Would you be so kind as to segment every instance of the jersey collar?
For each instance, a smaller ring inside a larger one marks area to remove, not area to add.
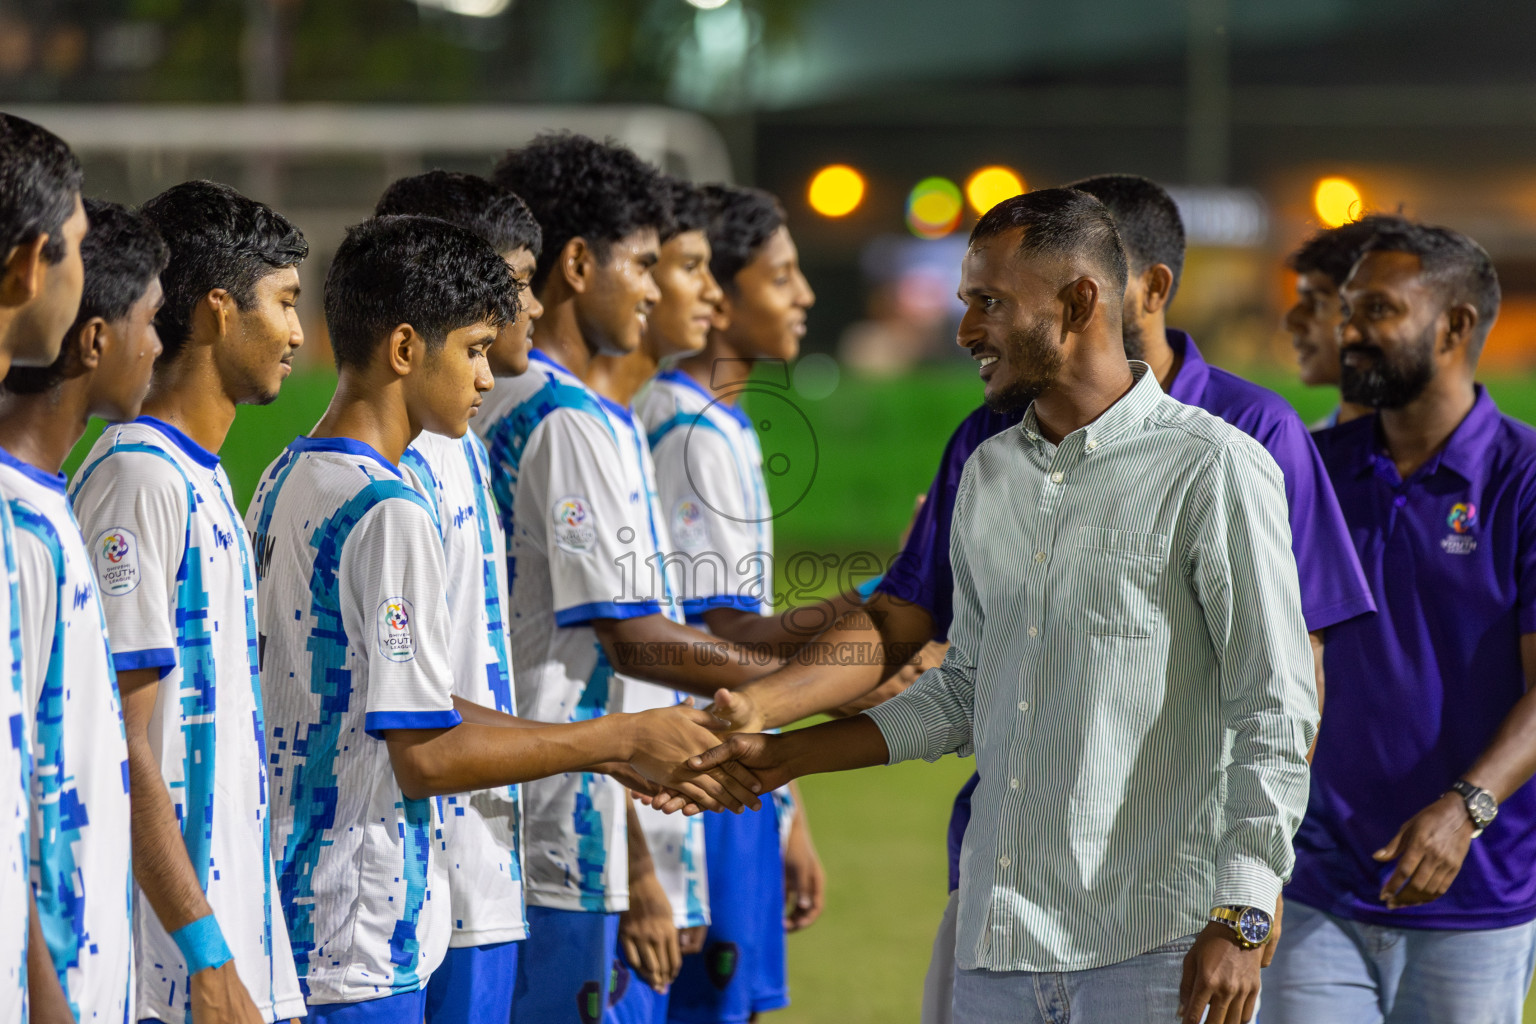
[[[170,424],[155,417],[147,415],[141,415],[131,422],[149,425],[163,434],[196,463],[210,469],[218,467],[220,460],[218,455],[207,450],[179,429]]]
[[[6,465],[41,485],[56,491],[61,494],[66,492],[67,479],[63,473],[51,474],[19,459],[0,447],[0,464]]]
[[[401,470],[369,445],[356,439],[344,437],[315,437],[301,436],[289,444],[288,449],[298,454],[309,452],[319,452],[340,453],[373,460],[397,478],[402,478]]]
[[[736,403],[725,401],[724,396],[717,396],[704,387],[690,375],[676,367],[658,373],[658,378],[693,391],[705,400],[708,404],[717,408],[734,419],[745,428],[752,428],[752,420]]]

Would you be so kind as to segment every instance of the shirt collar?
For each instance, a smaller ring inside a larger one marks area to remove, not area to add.
[[[716,396],[703,386],[689,374],[677,368],[672,368],[663,371],[656,376],[660,379],[694,391],[708,403],[735,419],[741,426],[750,428],[752,424],[751,419],[737,404],[725,400],[724,396]]]
[[[531,348],[529,353],[530,359],[541,363],[557,370],[561,373],[567,376],[574,376],[570,370],[561,364],[546,353],[536,348]]]
[[[1169,396],[1185,404],[1198,405],[1204,395],[1210,376],[1210,366],[1203,358],[1198,348],[1189,334],[1181,330],[1169,328],[1165,332],[1167,341],[1174,354],[1178,370],[1168,389]]]
[[[0,463],[8,466],[37,483],[60,493],[66,493],[67,479],[63,473],[52,474],[17,458],[0,447]]]
[[[148,425],[162,433],[196,463],[210,469],[218,467],[220,460],[218,455],[205,449],[182,431],[168,423],[150,415],[141,415],[132,422]]]
[[[401,470],[368,444],[352,438],[342,437],[314,437],[303,436],[296,438],[287,448],[295,453],[314,452],[324,452],[341,453],[373,460],[396,477],[402,477]]]
[[[1082,447],[1089,451],[1122,437],[1146,419],[1165,396],[1147,363],[1132,359],[1129,364],[1134,381],[1133,387],[1095,420],[1064,438],[1062,443],[1081,434]],[[1040,433],[1034,403],[1030,404],[1019,427],[1029,441],[1037,446],[1046,442]]]
[[[1502,417],[1495,403],[1484,387],[1474,383],[1475,397],[1473,406],[1440,448],[1413,476],[1423,478],[1431,477],[1441,468],[1451,471],[1469,483],[1477,483],[1486,467],[1488,450]],[[1362,431],[1362,452],[1357,475],[1373,472],[1381,459],[1390,459],[1379,426],[1379,413],[1332,429],[1343,431],[1353,428]]]

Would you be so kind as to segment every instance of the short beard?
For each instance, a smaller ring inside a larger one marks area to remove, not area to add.
[[[1378,347],[1364,344],[1347,346],[1341,349],[1341,355],[1353,350],[1371,352],[1374,357],[1372,367],[1363,370],[1344,361],[1340,368],[1340,393],[1343,401],[1378,409],[1400,409],[1418,398],[1436,375],[1433,354],[1435,331],[1432,325],[1416,344],[1395,359],[1391,359]]]
[[[1000,414],[1012,414],[1024,410],[1055,383],[1064,361],[1061,351],[1053,342],[1054,325],[1049,319],[1041,317],[1027,327],[1010,332],[1006,340],[1008,365],[1021,375],[985,402],[989,409]]]
[[[1123,321],[1123,346],[1127,360],[1145,361],[1146,338],[1139,322],[1127,316]]]

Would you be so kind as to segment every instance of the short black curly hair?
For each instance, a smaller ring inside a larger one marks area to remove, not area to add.
[[[122,319],[143,296],[168,263],[169,251],[153,226],[141,215],[117,203],[88,198],[83,201],[90,226],[80,245],[84,274],[82,299],[75,319],[65,335],[65,342],[56,361],[47,367],[12,366],[4,379],[4,389],[12,393],[27,395],[48,392],[62,383],[75,338],[88,321],[98,317],[110,323]]]
[[[1388,214],[1372,214],[1352,222],[1320,231],[1309,238],[1286,261],[1287,267],[1299,274],[1317,272],[1326,275],[1336,287],[1341,287],[1375,235],[1381,230],[1398,230],[1408,223],[1404,217]]]
[[[166,298],[156,321],[162,345],[161,365],[172,362],[182,351],[190,336],[192,310],[211,290],[226,289],[242,311],[252,307],[256,283],[277,270],[300,265],[310,252],[302,233],[288,220],[263,203],[247,197],[228,185],[200,179],[175,185],[146,202],[139,210],[155,227],[170,249],[170,262],[160,277]]]
[[[711,273],[723,288],[734,290],[736,275],[754,259],[760,249],[786,221],[785,211],[776,197],[760,189],[713,184],[702,188],[710,212],[709,237],[712,252],[710,265]]]
[[[607,259],[610,245],[637,231],[653,227],[659,234],[668,222],[667,200],[660,173],[626,148],[613,142],[600,143],[588,137],[570,133],[550,133],[540,135],[522,149],[509,150],[496,165],[492,179],[525,200],[543,231],[543,247],[531,283],[535,293],[542,288],[565,245],[575,236],[585,239],[599,259]]]
[[[680,234],[692,231],[708,231],[710,220],[710,208],[702,189],[689,181],[669,175],[662,179],[669,203],[669,218],[660,235],[662,243]]]
[[[67,144],[43,127],[15,115],[0,113],[0,257],[45,233],[49,236],[42,249],[43,259],[50,264],[57,264],[65,255],[65,243],[61,228],[73,213],[76,198],[81,192],[83,177],[81,165]]]
[[[482,238],[465,228],[434,217],[390,215],[371,219],[351,228],[332,259],[325,283],[324,306],[336,366],[367,367],[380,343],[400,324],[410,324],[425,340],[429,348],[441,348],[449,332],[484,321],[498,328],[516,317],[519,308],[516,283],[504,259]]]
[[[471,230],[504,255],[519,249],[528,249],[536,257],[540,254],[542,235],[539,225],[528,206],[513,192],[482,176],[433,169],[425,173],[398,179],[387,188],[376,205],[375,216],[416,215],[437,217]]]

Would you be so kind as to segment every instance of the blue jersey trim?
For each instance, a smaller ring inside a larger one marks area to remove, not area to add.
[[[365,716],[364,732],[376,739],[384,739],[383,732],[387,730],[400,729],[445,729],[460,725],[463,719],[457,710],[449,709],[440,711],[369,712]]]
[[[715,595],[707,597],[683,599],[682,604],[683,610],[689,621],[702,620],[703,613],[718,608],[731,608],[754,614],[761,614],[762,602],[760,598],[742,595]]]
[[[218,455],[207,450],[183,432],[170,424],[151,416],[141,415],[132,422],[151,426],[169,439],[191,459],[206,468],[212,469],[219,465],[220,459]]]
[[[634,427],[634,411],[598,393],[594,392],[595,397],[602,406],[632,428]]]
[[[661,606],[657,601],[609,602],[594,602],[556,611],[555,615],[556,625],[564,627],[582,625],[594,619],[625,619],[642,617],[661,613]]]
[[[376,462],[397,478],[403,477],[398,467],[369,445],[356,439],[345,437],[316,437],[300,436],[287,446],[289,450],[297,453],[312,452],[322,452],[341,453],[370,459]]]
[[[61,473],[49,473],[17,458],[5,449],[0,448],[0,463],[7,465],[40,485],[62,494],[66,493],[67,477]]]
[[[177,660],[175,648],[155,648],[129,652],[114,652],[112,656],[113,668],[119,673],[147,668],[169,668],[174,666]]]

